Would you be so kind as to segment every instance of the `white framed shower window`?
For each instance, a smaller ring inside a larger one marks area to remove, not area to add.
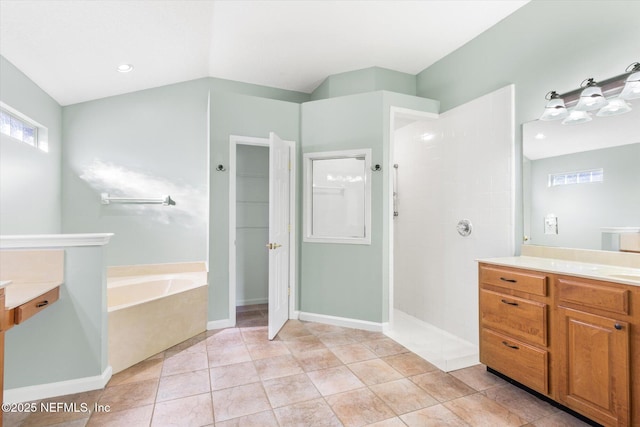
[[[308,242],[354,244],[371,244],[371,149],[358,149],[337,151],[307,153],[303,155],[303,163],[304,183],[303,188],[304,204],[303,241]]]

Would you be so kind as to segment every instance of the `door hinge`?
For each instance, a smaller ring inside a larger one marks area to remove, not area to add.
[[[288,224],[288,232],[291,232],[291,224]]]
[[[291,171],[292,169],[292,165],[290,160],[288,163],[288,170]]]
[[[291,289],[292,288],[288,287],[288,294],[290,297],[291,293]]]

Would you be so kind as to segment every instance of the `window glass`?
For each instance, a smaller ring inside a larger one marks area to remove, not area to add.
[[[603,169],[596,169],[592,170],[569,172],[550,174],[548,183],[549,187],[564,185],[590,183],[599,182],[603,182],[604,178],[604,174]]]
[[[41,147],[38,140],[38,126],[16,116],[4,110],[0,110],[0,133],[27,144],[39,148],[44,151],[48,151],[44,142]]]

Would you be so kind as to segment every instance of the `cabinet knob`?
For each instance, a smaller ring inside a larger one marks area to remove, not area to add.
[[[620,323],[615,323],[617,324],[614,324],[614,328],[617,330],[621,330],[622,329],[622,325],[618,324]]]

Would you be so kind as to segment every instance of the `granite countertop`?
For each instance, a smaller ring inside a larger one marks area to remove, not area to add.
[[[529,256],[516,256],[509,257],[478,259],[478,262],[509,267],[533,270],[557,274],[570,275],[589,279],[600,280],[619,283],[636,286],[640,286],[640,268],[633,268],[582,262]]]

